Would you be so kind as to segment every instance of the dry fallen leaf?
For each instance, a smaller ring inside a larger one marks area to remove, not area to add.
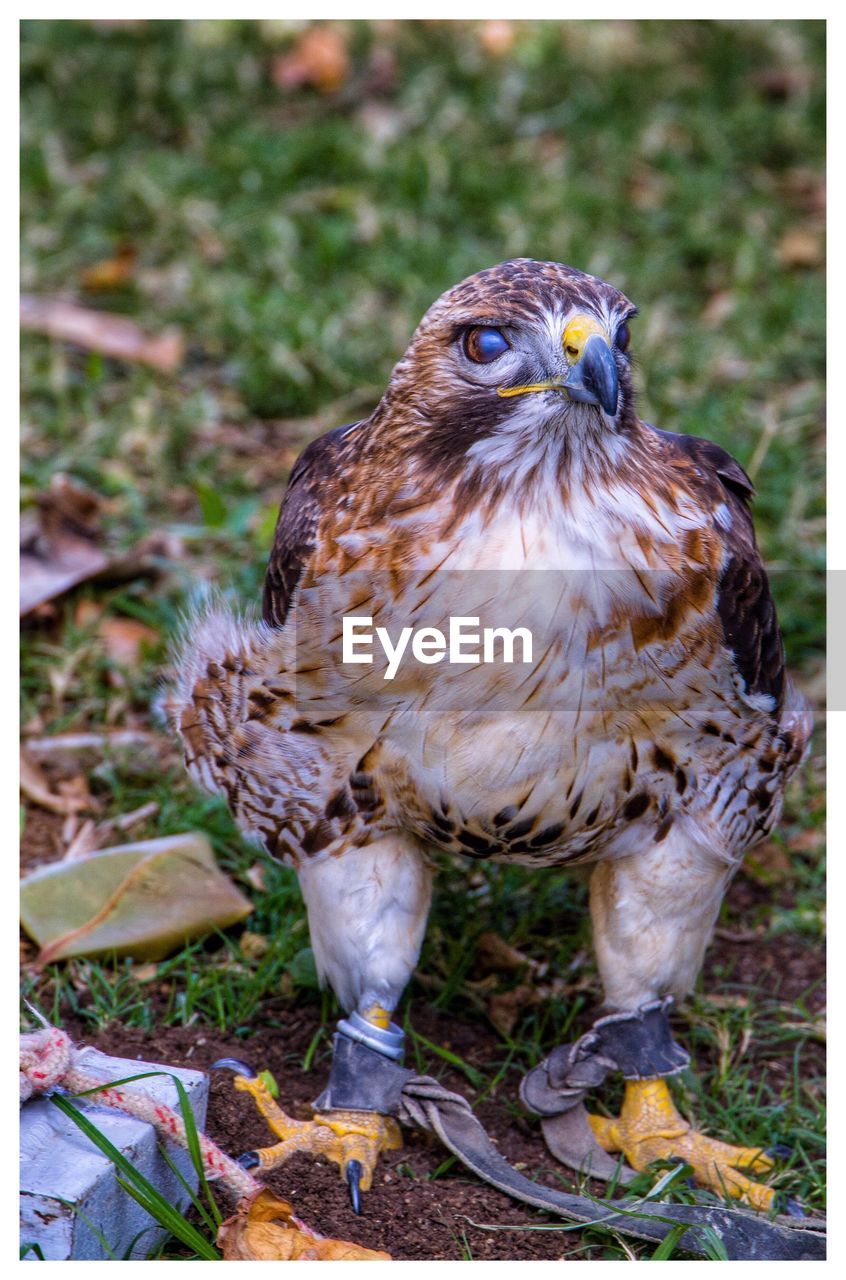
[[[778,245],[777,256],[780,262],[786,266],[809,267],[820,265],[824,259],[824,246],[822,233],[802,228],[796,228],[786,233]]]
[[[109,848],[81,859],[56,863],[35,871],[22,881],[20,892],[21,923],[41,947],[40,964],[79,955],[129,954],[138,960],[158,960],[187,941],[245,919],[253,905],[218,867],[209,840],[198,833],[188,833]]]
[[[491,996],[487,1003],[487,1014],[493,1026],[505,1036],[510,1035],[523,1011],[540,1003],[543,997],[538,988],[525,984],[520,984],[511,991]]]
[[[35,500],[37,511],[27,511],[21,519],[20,544],[20,614],[25,617],[85,581],[107,575],[112,578],[130,578],[159,570],[161,560],[180,559],[181,549],[180,541],[166,532],[155,532],[142,539],[126,552],[110,554],[102,546],[101,514],[106,502],[103,498],[67,475],[56,473],[48,489],[37,494]],[[97,609],[82,609],[81,617],[86,623],[94,620]]]
[[[160,806],[157,801],[151,801],[134,810],[97,824],[90,819],[81,824],[78,815],[72,815],[65,820],[62,837],[67,847],[62,859],[66,861],[87,856],[102,849],[119,833],[125,833],[157,814]],[[68,827],[68,823],[73,823],[73,828]]]
[[[21,522],[20,611],[22,616],[81,582],[102,572],[108,565],[108,557],[99,544],[102,498],[64,473],[53,475],[49,489],[36,494],[37,513],[27,512]]]
[[[105,605],[101,602],[83,598],[78,601],[74,610],[74,623],[76,627],[81,628],[92,626],[101,619]]]
[[[146,364],[164,372],[173,372],[182,362],[185,344],[180,334],[173,329],[155,337],[146,334],[129,318],[111,313],[87,309],[62,299],[22,294],[20,302],[20,322],[22,328],[99,352],[111,358]]]
[[[278,87],[288,89],[309,85],[324,93],[334,92],[343,84],[349,74],[350,64],[345,42],[337,28],[325,22],[318,22],[304,32],[291,51],[277,56],[272,63],[272,78]]]
[[[269,1189],[264,1188],[253,1197],[246,1197],[239,1203],[236,1214],[222,1223],[216,1238],[226,1260],[291,1261],[391,1261],[391,1254],[370,1250],[350,1242],[322,1237],[295,1216],[291,1205],[275,1196]]]
[[[510,973],[527,967],[536,968],[536,963],[532,959],[509,944],[491,931],[481,935],[478,941],[476,950],[475,967],[478,971],[485,973],[497,972]]]
[[[77,813],[92,806],[92,799],[87,790],[78,787],[66,788],[64,792],[52,788],[46,776],[31,755],[21,746],[20,755],[20,791],[30,800],[41,807],[64,816]]]

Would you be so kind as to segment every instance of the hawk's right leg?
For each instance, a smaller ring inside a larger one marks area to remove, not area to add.
[[[594,1137],[605,1152],[623,1152],[631,1166],[639,1171],[658,1158],[687,1161],[699,1182],[720,1194],[740,1199],[769,1212],[776,1203],[776,1192],[748,1175],[768,1174],[774,1167],[773,1155],[760,1148],[730,1145],[697,1132],[677,1111],[665,1078],[679,1069],[686,1055],[675,1045],[679,1063],[655,1072],[649,1069],[651,1028],[662,1025],[653,1003],[667,995],[682,996],[693,988],[734,866],[712,854],[705,838],[674,827],[660,844],[649,840],[641,852],[598,863],[591,877],[591,910],[596,951],[607,1007],[616,1016],[608,1020],[602,1033],[628,1042],[621,1055],[630,1063],[619,1062],[627,1083],[620,1117],[589,1116]],[[648,1020],[639,1016],[646,1008],[654,1010]]]
[[[314,1119],[304,1122],[289,1117],[280,1109],[259,1077],[238,1074],[235,1087],[251,1094],[280,1142],[244,1156],[245,1163],[270,1170],[300,1150],[324,1155],[339,1165],[342,1177],[348,1182],[356,1212],[359,1205],[359,1188],[369,1190],[380,1151],[400,1147],[399,1129],[388,1108],[397,1102],[401,1074],[390,1067],[402,1057],[403,1032],[390,1019],[416,964],[423,938],[431,897],[431,875],[422,844],[409,834],[393,833],[370,844],[300,865],[299,878],[307,909],[313,951],[320,979],[329,982],[349,1016],[338,1025],[329,1086],[317,1102]]]

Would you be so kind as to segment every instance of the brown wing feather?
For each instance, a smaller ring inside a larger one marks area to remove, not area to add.
[[[357,424],[349,424],[330,431],[311,442],[295,462],[280,508],[265,579],[263,598],[263,618],[269,624],[279,627],[284,625],[297,584],[314,549],[319,523],[327,501],[334,501],[335,480],[341,452],[347,453],[349,434]]]
[[[703,496],[715,506],[725,502],[731,518],[728,528],[718,525],[726,550],[726,557],[720,579],[717,605],[726,645],[731,651],[749,694],[766,694],[774,698],[776,714],[781,708],[786,681],[783,644],[768,579],[756,541],[750,506],[755,488],[740,464],[725,450],[708,440],[653,428],[669,453],[692,464],[702,484]]]

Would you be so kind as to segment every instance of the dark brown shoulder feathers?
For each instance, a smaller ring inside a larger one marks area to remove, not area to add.
[[[704,500],[712,506],[715,521],[725,548],[725,558],[719,582],[717,607],[727,648],[731,650],[748,695],[769,695],[773,700],[773,710],[777,715],[782,705],[786,680],[783,644],[767,575],[756,541],[750,506],[754,491],[753,483],[738,462],[724,449],[711,441],[649,427],[659,438],[668,454],[695,471]]]
[[[318,526],[326,504],[337,500],[337,475],[342,455],[350,448],[349,436],[359,424],[355,423],[336,428],[313,440],[299,456],[292,470],[287,488],[281,504],[265,579],[263,598],[263,618],[272,626],[280,627],[284,625],[294,593],[304,568],[314,549]]]

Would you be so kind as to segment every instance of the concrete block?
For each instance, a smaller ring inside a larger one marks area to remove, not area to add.
[[[38,1245],[45,1260],[93,1260],[146,1258],[166,1234],[116,1181],[114,1165],[85,1135],[46,1098],[33,1098],[22,1107],[20,1123],[20,1202],[21,1246]],[[183,1210],[190,1201],[187,1193],[158,1151],[159,1136],[150,1124],[83,1098],[74,1102],[126,1157],[173,1203]],[[204,1125],[208,1098],[208,1077],[202,1073],[159,1064],[110,1057],[92,1049],[84,1051],[79,1067],[104,1083],[129,1077],[151,1070],[163,1070],[178,1076],[186,1089],[199,1129]],[[142,1089],[158,1101],[179,1110],[177,1087],[168,1075],[158,1075],[128,1087]],[[186,1181],[196,1189],[197,1180],[188,1152],[167,1143],[167,1149]],[[30,1248],[26,1258],[36,1260],[39,1255]]]

